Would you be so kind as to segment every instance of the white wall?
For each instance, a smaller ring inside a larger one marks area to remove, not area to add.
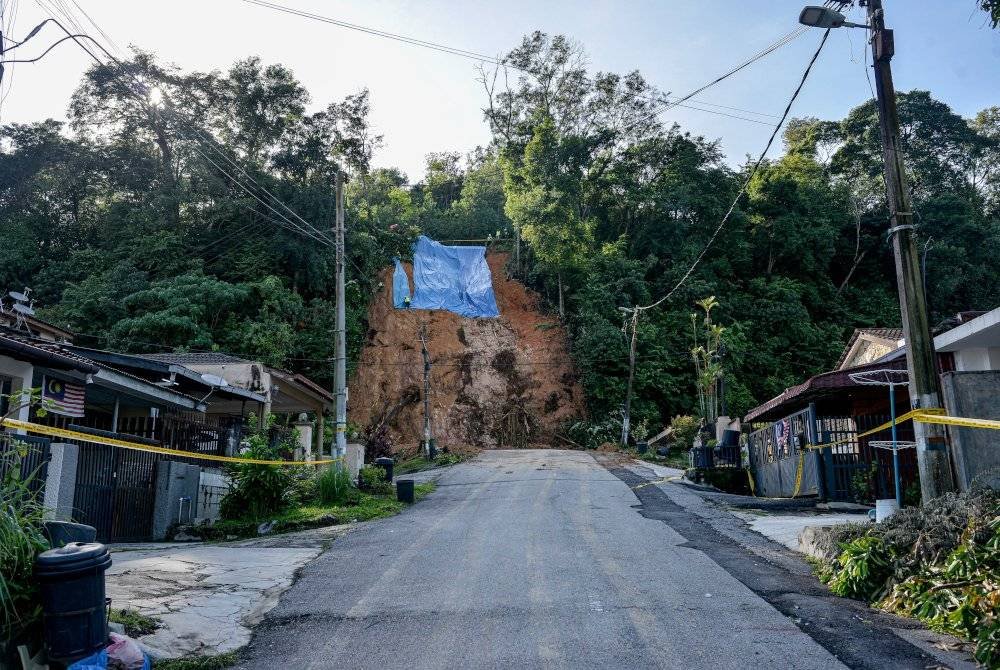
[[[959,371],[977,371],[1000,370],[1000,348],[996,347],[989,348],[972,348],[962,349],[954,352],[956,368]]]
[[[32,387],[33,365],[27,362],[0,355],[0,375],[11,377],[13,379],[12,390],[12,394],[18,391],[30,390]],[[15,419],[22,421],[28,421],[30,417],[30,407],[24,406],[19,411]],[[11,398],[11,406],[18,404],[15,398]]]

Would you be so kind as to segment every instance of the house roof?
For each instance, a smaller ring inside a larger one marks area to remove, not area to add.
[[[118,369],[124,368],[139,371],[143,374],[180,377],[199,389],[199,395],[203,395],[212,389],[213,393],[240,399],[258,402],[265,402],[264,396],[238,386],[215,387],[204,380],[202,374],[181,364],[160,358],[153,354],[130,354],[73,346],[72,349],[85,356]]]
[[[900,328],[856,328],[852,334],[835,366],[838,369],[842,367],[854,349],[859,339],[866,338],[897,342],[903,338],[903,330]]]
[[[0,327],[0,350],[19,356],[38,363],[61,369],[75,370],[85,373],[96,373],[99,368],[94,362],[70,351],[61,344],[38,339],[24,333],[4,327]]]
[[[905,369],[905,360],[897,360],[888,363],[884,362],[877,362],[849,368],[839,369],[818,374],[801,384],[787,388],[780,394],[748,412],[743,421],[748,423],[765,418],[774,411],[789,404],[801,405],[816,397],[844,389],[862,387],[849,376],[853,373],[882,369]]]
[[[1000,307],[993,310],[981,313],[971,312],[962,312],[948,322],[960,324],[935,336],[933,340],[935,351],[940,352],[956,352],[964,349],[1000,347]],[[905,343],[900,347],[879,359],[879,362],[887,362],[903,358],[909,349]]]
[[[153,360],[180,364],[183,365],[193,364],[208,365],[215,365],[239,363],[252,363],[252,361],[225,353],[221,352],[181,352],[179,353],[162,353],[142,354],[141,357]]]

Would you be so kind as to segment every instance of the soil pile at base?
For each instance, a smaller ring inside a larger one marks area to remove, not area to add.
[[[544,315],[538,308],[538,297],[518,282],[506,277],[507,253],[490,253],[487,257],[501,317],[490,319],[472,319],[442,310],[405,310],[392,308],[391,269],[384,273],[383,286],[370,308],[367,341],[350,381],[349,419],[369,435],[384,423],[396,453],[416,452],[423,435],[423,363],[420,338],[421,327],[426,326],[427,346],[432,366],[430,399],[433,435],[438,447],[458,452],[468,448],[522,448],[532,446],[552,446],[555,431],[568,420],[584,416],[583,393],[568,351],[566,335],[557,317]],[[406,268],[412,284],[412,267],[406,263]]]

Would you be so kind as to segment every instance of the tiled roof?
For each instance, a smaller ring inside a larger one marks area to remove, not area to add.
[[[216,365],[240,363],[253,363],[251,361],[228,354],[220,352],[182,352],[178,353],[161,353],[139,354],[141,357],[153,360],[184,365]]]
[[[98,371],[98,366],[92,361],[69,351],[57,343],[35,338],[25,333],[0,326],[0,349],[23,355],[34,360],[65,368],[92,373]]]

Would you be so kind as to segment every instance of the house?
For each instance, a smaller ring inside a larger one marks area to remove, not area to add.
[[[751,429],[748,437],[752,467],[759,473],[765,495],[787,495],[796,480],[800,486],[798,493],[818,493],[833,499],[869,502],[872,498],[895,496],[890,452],[872,445],[889,439],[889,429],[860,439],[856,436],[890,420],[889,386],[865,384],[863,379],[876,377],[906,380],[906,348],[901,329],[858,329],[853,333],[835,369],[814,376],[747,412],[742,422]],[[945,410],[952,415],[1000,420],[1000,308],[987,312],[963,312],[950,319],[934,338]],[[1000,451],[994,447],[996,437],[988,431],[954,427],[949,430],[957,486],[964,490],[976,481],[1000,481]],[[900,474],[904,490],[917,482],[916,458],[913,449],[900,450]],[[898,415],[911,408],[906,384],[892,389]],[[912,422],[898,424],[897,439],[913,440]],[[799,440],[810,444],[839,443],[831,449],[800,451]],[[805,477],[796,477],[799,457],[809,462]]]

